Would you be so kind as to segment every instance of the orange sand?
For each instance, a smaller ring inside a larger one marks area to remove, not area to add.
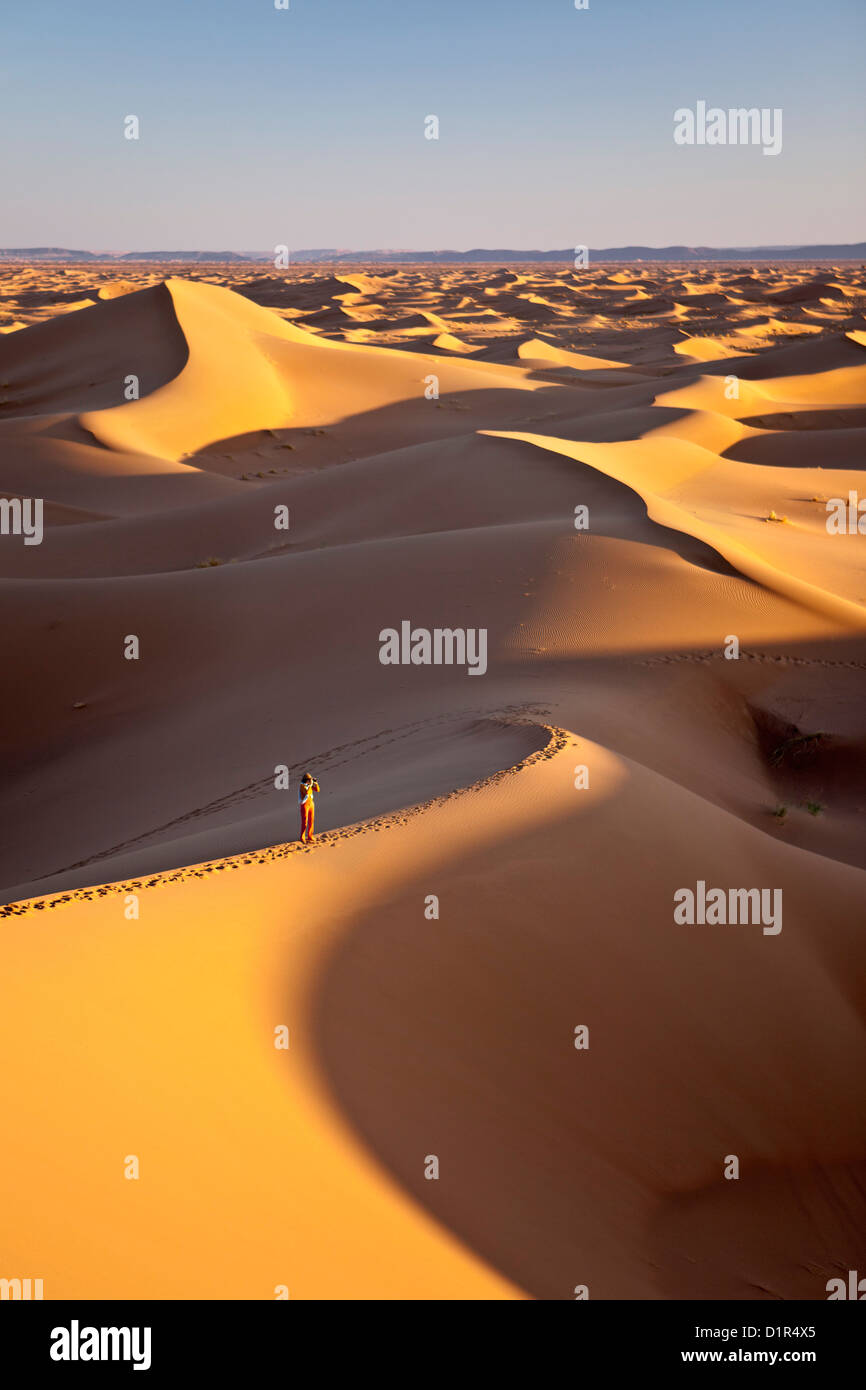
[[[166,280],[152,267],[0,266],[1,495],[45,498],[43,544],[0,536],[0,581],[5,595],[3,915],[0,919],[0,1095],[8,1136],[0,1151],[0,1187],[12,1194],[0,1230],[0,1276],[43,1277],[46,1298],[270,1298],[284,1284],[293,1298],[565,1298],[586,1283],[592,1298],[823,1298],[826,1280],[864,1265],[863,991],[866,541],[827,533],[825,499],[866,491],[866,283],[861,267],[414,267],[288,272],[212,266]],[[417,625],[487,628],[488,672],[380,665],[378,632],[407,618]],[[673,891],[696,882],[784,889],[784,929],[674,925]],[[315,846],[296,847],[298,775],[308,767],[321,781]],[[128,633],[140,636],[140,661],[122,659]],[[740,1156],[740,1181],[723,1180],[726,1155]],[[291,767],[289,792],[274,789],[276,765]],[[589,1051],[572,1046],[578,1024],[590,1027]],[[292,528],[274,529],[274,507],[285,505]],[[574,529],[576,506],[589,506],[589,530]],[[140,1179],[123,1178],[129,1154],[140,1158]],[[735,633],[741,659],[722,656]]]

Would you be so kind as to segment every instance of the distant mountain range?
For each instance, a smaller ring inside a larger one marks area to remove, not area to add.
[[[671,246],[664,247],[628,246],[588,250],[589,264],[603,262],[766,261],[866,260],[866,242],[850,244],[825,244],[726,248]],[[333,248],[290,250],[290,263],[473,263],[509,263],[552,262],[573,264],[575,248],[546,251],[478,248],[463,252],[447,249],[432,251],[393,250],[381,249],[362,251]],[[22,248],[0,248],[0,260],[15,260],[61,262],[144,262],[273,264],[273,253],[196,250],[113,252],[97,252],[54,247],[26,247]]]

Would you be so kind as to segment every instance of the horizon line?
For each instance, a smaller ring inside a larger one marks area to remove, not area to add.
[[[51,245],[0,247],[0,261],[35,259],[54,261],[110,262],[203,261],[214,263],[237,261],[253,264],[271,264],[279,271],[298,263],[332,262],[341,260],[395,262],[545,261],[570,264],[585,269],[587,260],[630,261],[640,262],[668,260],[713,261],[743,258],[764,259],[866,259],[866,241],[851,242],[822,242],[721,246],[677,244],[656,247],[635,243],[597,248],[584,246],[548,249],[480,246],[462,250],[446,247],[432,249],[380,247],[361,250],[348,247],[301,247],[294,251],[282,244],[270,252],[255,250],[212,249],[204,247],[141,250],[97,249]]]

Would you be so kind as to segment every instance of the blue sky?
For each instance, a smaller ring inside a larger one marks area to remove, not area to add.
[[[593,0],[584,12],[568,0],[296,0],[286,12],[262,0],[4,0],[0,65],[1,187],[0,246],[59,245],[97,249],[405,248],[538,247],[689,244],[743,245],[854,241],[866,238],[863,75],[866,52],[866,7],[861,0],[727,0]],[[701,99],[711,106],[783,108],[783,150],[775,159],[750,146],[676,146],[672,113]],[[132,113],[140,119],[140,140],[124,140],[123,120]],[[440,139],[424,139],[424,117],[439,116]]]

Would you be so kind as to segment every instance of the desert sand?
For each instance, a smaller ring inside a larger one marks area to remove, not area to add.
[[[866,1034],[864,1028],[866,538],[827,531],[827,501],[866,493],[866,271],[855,265],[405,267],[372,269],[15,265],[0,266],[0,496],[45,499],[42,544],[0,535],[4,616],[0,1096],[7,1137],[0,1149],[1,1272],[44,1278],[45,1298],[295,1298],[571,1299],[585,1285],[591,1298],[825,1299],[826,1280],[866,1266]],[[488,630],[488,669],[380,664],[379,631],[402,624]],[[784,891],[784,927],[675,923],[674,893],[697,883]],[[321,781],[315,845],[297,844],[297,780],[308,767]]]

